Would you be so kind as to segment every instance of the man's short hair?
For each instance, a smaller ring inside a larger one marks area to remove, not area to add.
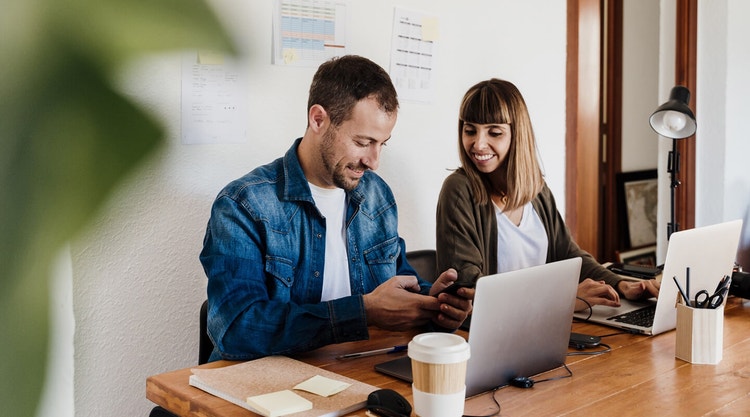
[[[354,107],[358,102],[366,98],[371,97],[375,99],[382,110],[389,114],[397,111],[399,105],[396,91],[388,74],[383,68],[366,58],[354,55],[347,55],[339,57],[332,58],[321,65],[314,76],[310,89],[307,110],[316,104],[322,106],[328,114],[334,128],[350,118]]]

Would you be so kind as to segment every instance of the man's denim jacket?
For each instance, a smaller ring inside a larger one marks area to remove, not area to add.
[[[298,139],[284,156],[232,182],[219,193],[213,205],[200,258],[208,279],[208,331],[215,347],[210,359],[247,360],[269,355],[286,354],[311,350],[328,344],[367,339],[368,329],[362,295],[370,292],[394,275],[417,275],[405,259],[405,243],[398,233],[396,202],[388,185],[373,172],[367,170],[355,189],[347,194],[346,224],[351,296],[325,302],[320,301],[324,272],[325,220],[317,209],[297,156]],[[427,294],[431,285],[420,278],[421,292]]]

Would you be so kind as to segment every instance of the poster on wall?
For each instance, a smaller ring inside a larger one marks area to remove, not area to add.
[[[318,0],[276,0],[274,5],[273,22],[273,64],[287,66],[307,66],[316,67],[330,58],[346,54],[346,5],[344,1]]]
[[[658,197],[658,186],[657,179],[648,179],[650,180],[633,181],[624,183],[627,208],[630,239],[631,246],[635,247],[653,243],[656,241],[656,227],[657,219],[656,210],[657,206],[656,201]]]
[[[244,77],[239,65],[224,53],[202,50],[183,53],[182,60],[181,117],[181,131],[182,143],[189,144],[241,143],[246,141],[246,125],[244,119],[247,107],[247,101]]]
[[[656,243],[658,184],[656,169],[639,171],[617,173],[617,186],[619,190],[619,214],[627,226],[625,232],[629,240],[629,248],[636,248]]]
[[[435,68],[439,30],[438,18],[418,12],[395,7],[392,32],[390,74],[400,99],[430,103],[434,100],[435,76]]]

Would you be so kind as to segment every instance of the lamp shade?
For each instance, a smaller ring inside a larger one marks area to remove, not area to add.
[[[657,108],[655,112],[650,116],[649,122],[652,129],[662,136],[673,139],[681,139],[689,137],[695,133],[697,127],[694,114],[688,106],[690,96],[690,92],[685,86],[674,86],[671,91],[669,100]]]

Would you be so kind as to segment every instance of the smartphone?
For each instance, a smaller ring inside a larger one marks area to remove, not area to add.
[[[569,342],[569,346],[577,349],[581,349],[597,347],[601,342],[601,337],[571,332]]]
[[[473,288],[473,285],[467,283],[463,283],[455,282],[453,284],[439,292],[434,295],[436,297],[441,294],[443,293],[447,293],[452,295],[456,295],[459,288]]]

